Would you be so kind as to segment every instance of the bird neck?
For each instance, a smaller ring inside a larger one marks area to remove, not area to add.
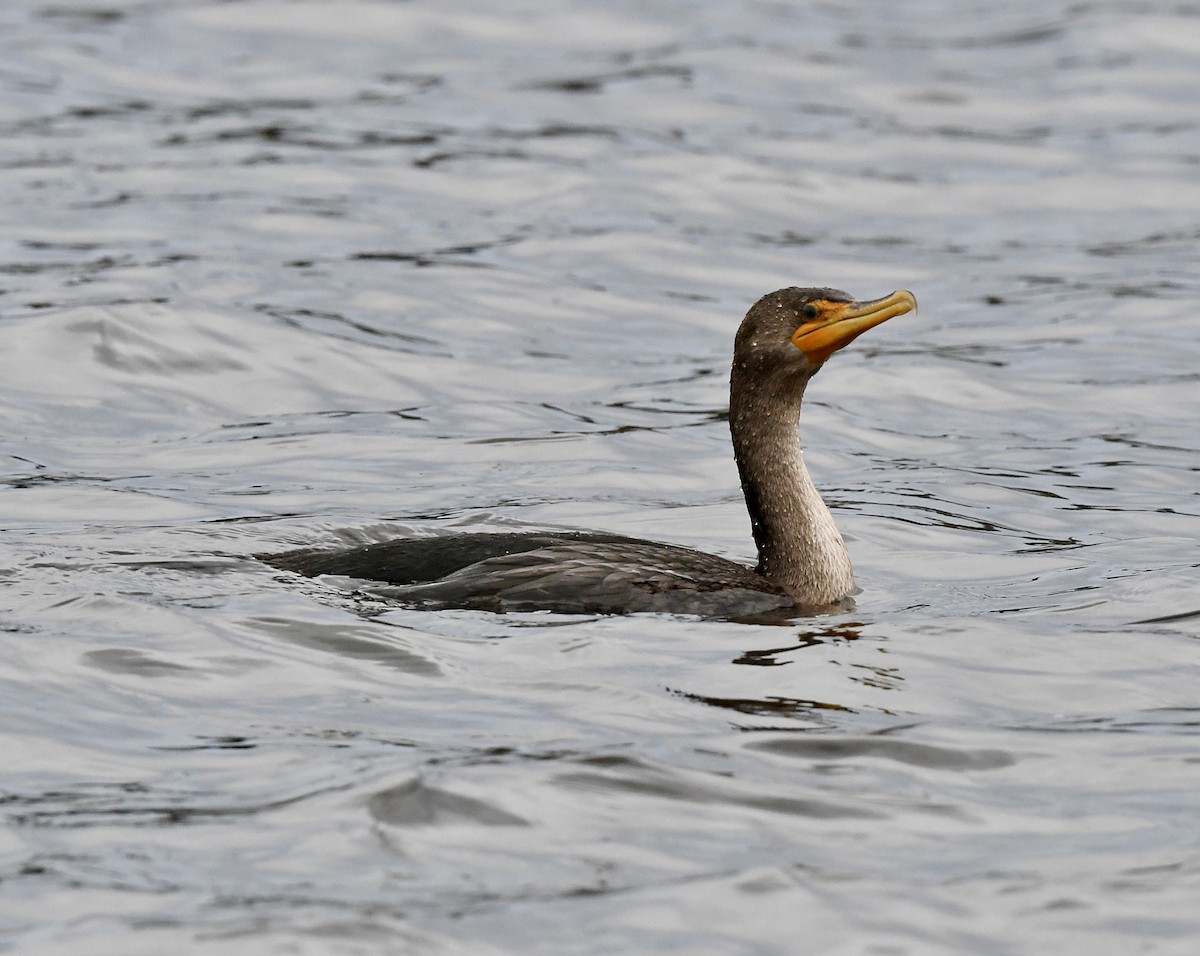
[[[740,380],[736,370],[731,386],[730,427],[743,490],[758,554],[757,572],[804,604],[829,604],[846,595],[853,587],[852,565],[843,540],[804,463],[798,428],[805,381],[798,382],[790,395]]]

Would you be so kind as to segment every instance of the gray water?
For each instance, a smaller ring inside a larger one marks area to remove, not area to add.
[[[418,954],[1190,954],[1200,951],[1200,653],[1197,263],[1200,215],[1200,7],[1132,2],[531,3],[6,0],[0,22],[0,950],[25,953]],[[647,615],[619,618],[422,611],[388,606],[268,569],[253,554],[454,528],[582,527],[632,534],[752,558],[725,422],[728,357],[737,320],[761,293],[789,285],[832,285],[866,298],[910,287],[922,309],[877,329],[831,361],[811,386],[802,426],[809,464],[851,546],[861,590],[854,610],[774,627]]]

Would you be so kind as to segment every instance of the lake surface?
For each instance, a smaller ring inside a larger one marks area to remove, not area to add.
[[[0,950],[24,953],[400,954],[1192,954],[1200,950],[1200,271],[1200,7],[1129,2],[530,2],[5,2],[0,15]],[[665,616],[589,617],[414,611],[271,570],[253,554],[455,528],[577,527],[639,535],[751,560],[752,547],[726,431],[728,362],[735,325],[758,295],[786,285],[830,285],[867,298],[910,287],[922,305],[838,354],[812,385],[802,425],[809,464],[849,542],[861,590],[853,610],[772,627]]]

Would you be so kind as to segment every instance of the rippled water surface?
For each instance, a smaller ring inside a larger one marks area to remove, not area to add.
[[[25,953],[586,954],[1194,954],[1200,944],[1200,554],[1200,344],[1196,316],[1200,227],[1200,10],[1187,4],[1099,3],[429,2],[7,0],[0,9],[0,815],[0,949]],[[653,537],[747,559],[752,549],[725,428],[727,359],[738,318],[760,293],[791,285],[831,285],[868,298],[907,286],[922,304],[837,356],[811,387],[803,424],[809,463],[849,541],[861,589],[855,610],[773,627],[647,615],[619,618],[420,611],[390,607],[268,569],[252,554],[455,527],[583,527]]]

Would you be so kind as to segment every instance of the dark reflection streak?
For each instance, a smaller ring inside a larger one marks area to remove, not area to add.
[[[444,82],[443,76],[431,74],[395,72],[390,72],[379,75],[378,79],[382,84],[399,84],[404,83],[412,85],[415,90],[422,92],[442,86]]]
[[[670,378],[650,380],[638,383],[640,388],[646,388],[676,385],[683,383],[690,383],[702,378],[715,374],[718,370],[710,366],[704,366],[691,369],[686,374]],[[626,403],[612,403],[619,407]],[[656,363],[660,368],[662,363]]]
[[[442,343],[420,336],[381,329],[371,325],[353,320],[337,313],[300,308],[288,309],[261,303],[254,306],[255,311],[268,315],[293,328],[309,330],[308,326],[296,320],[310,318],[345,325],[361,333],[409,343],[435,347],[440,347]]]
[[[68,261],[0,264],[0,274],[18,275],[35,274],[46,272],[75,270],[86,273],[95,272],[109,269],[130,267],[136,264],[135,260],[131,255],[117,257],[105,256],[89,261]]]
[[[449,162],[469,159],[531,161],[536,158],[524,151],[511,149],[503,150],[480,149],[460,149],[440,152],[412,161],[414,168],[427,169]],[[538,159],[543,162],[551,161],[564,166],[577,166],[582,164],[562,157],[549,157],[543,156]]]
[[[1130,625],[1167,623],[1192,619],[1200,618],[1200,609],[1197,610],[1156,617],[1129,622]]]
[[[1125,376],[1096,378],[1088,377],[1079,379],[1078,384],[1082,386],[1092,386],[1106,388],[1122,385],[1146,385],[1150,381],[1145,375],[1136,374],[1132,376]],[[1200,373],[1190,371],[1181,373],[1170,374],[1159,372],[1154,376],[1153,383],[1160,384],[1200,381]]]
[[[346,791],[352,788],[352,783],[331,785],[298,795],[246,806],[229,805],[206,807],[166,806],[87,806],[13,813],[9,817],[15,824],[43,827],[77,828],[95,825],[110,826],[117,821],[136,826],[172,824],[226,817],[250,816],[287,807],[318,796]],[[37,804],[58,800],[90,800],[87,794],[53,793],[33,798],[9,798],[6,802],[12,803]]]
[[[383,251],[370,251],[351,254],[348,258],[352,261],[394,261],[409,262],[419,265],[431,265],[449,261],[448,257],[475,255],[493,249],[518,243],[527,237],[523,230],[491,240],[415,252]],[[458,259],[454,264],[464,264],[483,265],[479,263],[464,262]]]
[[[203,743],[187,745],[162,745],[153,747],[154,750],[173,752],[181,752],[215,750],[244,750],[255,749],[261,745],[247,737],[227,735],[228,736],[204,737],[199,738]]]
[[[104,24],[113,23],[125,18],[125,13],[117,9],[107,8],[85,9],[61,5],[59,6],[49,6],[40,10],[38,15],[46,19],[69,20],[74,20],[91,24]]]
[[[328,433],[326,428],[315,428],[307,423],[310,418],[323,419],[345,419],[362,416],[387,416],[409,421],[425,422],[429,420],[422,415],[420,406],[397,409],[361,410],[332,409],[307,412],[297,415],[281,415],[277,418],[228,423],[218,426],[217,432],[251,432],[247,434],[231,436],[225,435],[204,441],[233,442],[302,437]],[[293,425],[298,420],[301,425]]]
[[[1134,448],[1139,448],[1173,452],[1179,452],[1196,455],[1200,449],[1188,447],[1159,444],[1140,440],[1124,434],[1102,434],[1094,436],[1103,442],[1115,443]],[[1119,463],[1098,462],[1102,465]]]
[[[596,420],[582,413],[574,412],[559,406],[544,402],[538,406],[549,411],[553,411],[584,424],[597,424]],[[556,431],[552,434],[558,434]]]
[[[547,441],[561,441],[585,438],[640,433],[649,433],[656,434],[679,429],[701,427],[707,426],[710,422],[706,420],[649,426],[629,424],[591,430],[551,430],[542,434],[523,436],[493,436],[485,438],[466,440],[465,444],[503,444],[528,442],[533,443]]]
[[[153,104],[147,101],[139,100],[130,100],[123,103],[100,106],[74,107],[66,110],[63,115],[75,119],[90,119],[120,116],[124,116],[130,113],[147,111],[153,108]]]
[[[31,157],[19,157],[0,161],[0,169],[13,170],[42,169],[58,169],[73,166],[77,163],[73,157],[65,156],[53,156],[40,155]],[[5,136],[4,128],[0,125],[0,136]]]
[[[1188,512],[1170,508],[1149,506],[1145,507],[1113,506],[1082,504],[1074,504],[1070,506],[1065,506],[1060,510],[1069,511],[1092,511],[1123,514],[1171,514],[1189,517],[1200,517],[1200,514]]]
[[[552,92],[579,93],[598,93],[613,82],[658,78],[662,77],[678,79],[684,83],[690,83],[693,75],[691,68],[679,66],[650,65],[588,76],[581,76],[541,81],[530,84],[525,88]]]
[[[811,245],[817,242],[818,238],[814,236],[801,235],[787,229],[778,235],[750,234],[751,239],[762,244],[784,246],[804,246]],[[822,240],[825,235],[821,235]]]
[[[668,688],[669,692],[679,697],[710,706],[732,710],[742,713],[758,716],[813,716],[812,711],[832,711],[852,714],[857,712],[845,706],[833,703],[775,696],[769,696],[763,699],[711,697]]]
[[[289,519],[305,517],[311,517],[310,513],[295,511],[281,511],[275,514],[261,514],[241,515],[227,518],[201,519],[200,524],[225,525],[255,524],[260,523],[276,522],[282,519]]]
[[[114,567],[123,567],[137,569],[150,569],[174,571],[183,571],[196,574],[220,574],[244,569],[248,563],[240,555],[232,554],[224,555],[216,554],[211,558],[182,559],[172,560],[117,560],[110,563]],[[185,600],[160,599],[164,606],[175,603],[180,603],[184,606],[189,606]],[[82,564],[76,567],[85,567],[90,565]]]
[[[446,257],[440,255],[430,256],[419,254],[391,253],[365,253],[351,256],[352,260],[372,261],[405,262],[419,268],[426,268],[436,266],[452,266],[460,268],[479,269],[487,269],[494,268],[491,264],[470,259]]]
[[[195,120],[227,115],[249,115],[262,110],[309,110],[318,107],[317,102],[308,99],[258,98],[242,100],[220,100],[186,110],[185,116],[190,120]]]
[[[701,407],[687,408],[670,408],[637,404],[627,401],[609,402],[603,407],[655,414],[674,415],[701,415],[709,422],[722,422],[728,419],[728,410]]]
[[[308,127],[290,127],[279,124],[269,123],[264,125],[218,131],[202,135],[173,134],[160,141],[157,145],[170,147],[211,143],[235,142],[249,140],[258,140],[289,146],[316,149],[323,151],[354,150],[366,147],[410,146],[433,145],[439,138],[431,134],[382,134],[372,130],[350,135],[349,140],[340,140],[314,135]]]
[[[758,666],[780,666],[790,662],[773,660],[773,656],[815,646],[825,646],[839,641],[848,642],[861,639],[863,624],[851,621],[839,624],[834,624],[812,631],[799,633],[797,643],[781,647],[746,651],[731,663]]]
[[[1040,43],[1060,36],[1067,30],[1067,24],[1059,22],[981,37],[969,37],[947,43],[948,46],[969,49],[1002,46],[1015,46]]]
[[[1031,547],[1057,549],[1069,549],[1087,546],[1086,543],[1074,538],[1049,538],[1027,532],[1020,529],[981,519],[973,519],[936,508],[897,505],[903,509],[943,516],[943,520],[933,519],[922,520],[894,512],[885,512],[866,510],[860,506],[863,502],[838,498],[830,503],[841,509],[852,509],[862,515],[913,524],[919,527],[938,527],[956,530],[983,532],[1020,537],[1029,542]]]
[[[912,136],[952,139],[973,140],[986,143],[1017,144],[1029,144],[1042,142],[1052,135],[1054,129],[1049,126],[1033,126],[1004,131],[967,126],[947,124],[930,126],[922,126],[914,124],[896,124],[896,129]]]
[[[58,250],[73,252],[84,252],[93,251],[103,246],[99,243],[83,241],[77,242],[22,239],[18,244],[22,247],[39,251]]]
[[[489,134],[495,138],[524,139],[578,137],[599,137],[614,140],[620,139],[620,132],[615,127],[577,125],[566,123],[555,123],[527,130],[495,128]]]
[[[1099,257],[1113,257],[1150,252],[1161,254],[1163,245],[1190,249],[1197,238],[1200,238],[1200,230],[1185,230],[1183,231],[1159,232],[1147,235],[1131,241],[1116,241],[1103,243],[1084,248],[1087,253]]]
[[[960,361],[997,367],[1006,367],[1009,363],[998,356],[1010,356],[1040,353],[1048,347],[1065,348],[1082,344],[1080,339],[1071,337],[1055,337],[1051,338],[1040,338],[1035,342],[1024,344],[1000,344],[949,346],[930,345],[917,348],[891,347],[885,349],[865,344],[859,352],[868,358],[876,355],[890,357],[909,356],[926,357],[932,356],[950,361]]]
[[[61,483],[78,484],[111,484],[129,481],[150,480],[157,476],[146,474],[118,475],[110,476],[78,474],[74,473],[64,473],[60,474],[42,474],[5,478],[0,484],[15,488],[29,488],[37,485]],[[145,492],[141,489],[124,489],[126,491]]]
[[[937,466],[943,471],[972,475],[988,478],[1000,478],[1019,479],[1043,476],[1078,478],[1078,473],[1068,471],[1059,466],[1029,471],[1017,471],[999,468],[958,466],[946,464]],[[1021,491],[1034,491],[1035,489],[998,485],[1008,490]],[[923,468],[927,463],[913,462],[901,459],[906,464],[911,463]]]
[[[774,655],[783,654],[813,646],[821,645],[825,643],[819,636],[810,636],[801,639],[798,643],[782,647],[747,651],[732,661],[731,663],[755,666],[782,666],[792,662],[774,660]]]
[[[92,201],[68,203],[66,208],[76,210],[90,210],[105,209],[123,205],[140,196],[136,193],[125,191],[121,191],[109,197]]]
[[[477,439],[466,440],[463,444],[472,445],[495,445],[565,441],[571,440],[595,433],[583,432],[559,432],[530,436],[499,436]]]

